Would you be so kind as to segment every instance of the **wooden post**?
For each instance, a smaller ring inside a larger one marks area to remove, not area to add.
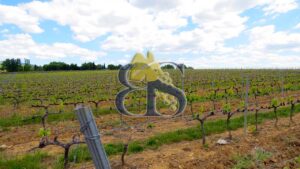
[[[101,142],[99,133],[95,122],[93,116],[91,109],[82,105],[78,105],[76,108],[75,112],[78,119],[80,123],[81,128],[80,130],[85,136],[86,141],[89,151],[91,154],[96,169],[110,169],[110,165],[103,146]]]

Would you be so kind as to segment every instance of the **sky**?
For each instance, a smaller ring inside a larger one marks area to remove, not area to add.
[[[152,51],[157,61],[161,62],[170,61],[184,64],[197,68],[300,68],[300,0],[211,0],[207,1],[199,0],[52,0],[48,1],[12,0],[0,0],[0,61],[9,58],[25,58],[30,59],[31,63],[40,65],[55,61],[60,61],[79,64],[90,61],[99,64],[128,64],[135,53],[140,52],[144,54],[148,51]]]

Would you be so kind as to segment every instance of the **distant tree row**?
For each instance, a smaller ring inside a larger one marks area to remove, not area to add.
[[[81,66],[74,64],[73,63],[69,64],[62,62],[51,62],[42,66],[30,64],[30,60],[29,59],[25,59],[24,63],[21,62],[21,59],[5,59],[0,65],[0,69],[9,72],[31,71],[47,71],[68,70],[117,70],[122,66],[120,65],[116,65],[110,64],[106,66],[105,64],[96,64],[93,62],[88,62],[81,64]],[[167,64],[167,65],[162,66],[162,69],[174,69],[176,68],[172,65]],[[184,65],[186,69],[194,69],[191,67],[187,67]]]
[[[161,67],[163,69],[175,69],[174,65],[168,64]],[[186,69],[192,69],[194,68],[189,66],[188,68],[185,64],[184,67]]]
[[[1,64],[1,70],[3,70],[9,72],[31,71],[46,71],[65,70],[111,70],[115,70],[119,69],[122,65],[116,65],[110,64],[106,66],[105,64],[96,64],[93,62],[88,62],[84,63],[80,66],[76,64],[69,64],[62,62],[51,62],[42,66],[36,65],[32,65],[30,64],[30,60],[26,59],[24,63],[21,62],[21,59],[5,59]]]

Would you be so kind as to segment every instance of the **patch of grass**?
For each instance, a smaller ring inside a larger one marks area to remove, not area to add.
[[[41,123],[41,118],[36,118],[32,119],[31,120],[32,116],[21,116],[16,113],[10,117],[6,118],[1,118],[0,121],[0,127],[4,127],[21,126],[30,124],[34,124]],[[64,113],[56,114],[49,114],[48,119],[47,117],[47,122],[51,123],[52,122],[57,122],[67,120],[76,119],[75,114],[74,112],[62,112]],[[93,111],[93,114],[97,117],[103,115],[117,113],[117,112],[115,109],[111,110],[108,108],[104,109],[98,109]],[[35,115],[40,115],[43,113],[41,112]]]
[[[104,146],[106,153],[109,157],[109,155],[114,155],[119,153],[123,151],[123,144],[119,143],[114,143],[116,144],[105,144]]]
[[[298,164],[299,166],[300,164],[300,154],[299,156],[295,158],[295,160]]]
[[[272,153],[268,152],[261,148],[255,148],[255,150],[252,154],[246,155],[239,155],[234,157],[235,165],[231,168],[234,169],[244,169],[253,168],[254,166],[259,168],[263,168],[263,166],[261,166],[265,160],[266,160],[272,156]]]
[[[0,169],[45,169],[48,167],[42,164],[43,159],[44,160],[48,157],[50,157],[47,154],[39,152],[38,152],[34,154],[28,154],[24,156],[20,157],[14,158],[9,159],[2,155],[0,159]]]
[[[234,169],[247,169],[253,166],[254,164],[250,155],[246,155],[248,156],[238,156],[234,157],[234,161],[237,163],[231,168]]]
[[[205,149],[208,149],[209,148],[209,144],[207,143],[203,145],[204,150]]]
[[[263,162],[272,156],[272,153],[269,152],[264,150],[265,149],[257,148],[255,151],[255,152],[253,156],[255,157],[253,157],[255,161],[259,163]]]
[[[149,123],[147,126],[148,129],[151,129],[155,127],[156,126],[152,123]]]
[[[140,144],[138,143],[140,142],[134,142],[130,144],[129,143],[128,151],[131,153],[136,153],[140,152],[144,150],[144,147]]]

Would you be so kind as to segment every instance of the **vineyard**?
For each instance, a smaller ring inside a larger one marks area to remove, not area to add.
[[[188,104],[183,115],[174,117],[142,117],[137,118],[120,115],[115,108],[115,97],[124,87],[118,82],[118,71],[71,71],[20,73],[4,73],[0,75],[0,169],[43,168],[93,168],[92,161],[74,111],[77,106],[82,104],[90,107],[94,115],[106,153],[109,157],[112,168],[280,168],[300,168],[300,115],[300,70],[197,70],[187,69],[183,78],[179,70],[168,70],[175,86],[184,90]],[[144,114],[146,109],[146,91],[139,90],[128,94],[125,104],[129,111],[138,114]],[[175,112],[162,100],[157,98],[157,110],[165,115],[170,115]]]

